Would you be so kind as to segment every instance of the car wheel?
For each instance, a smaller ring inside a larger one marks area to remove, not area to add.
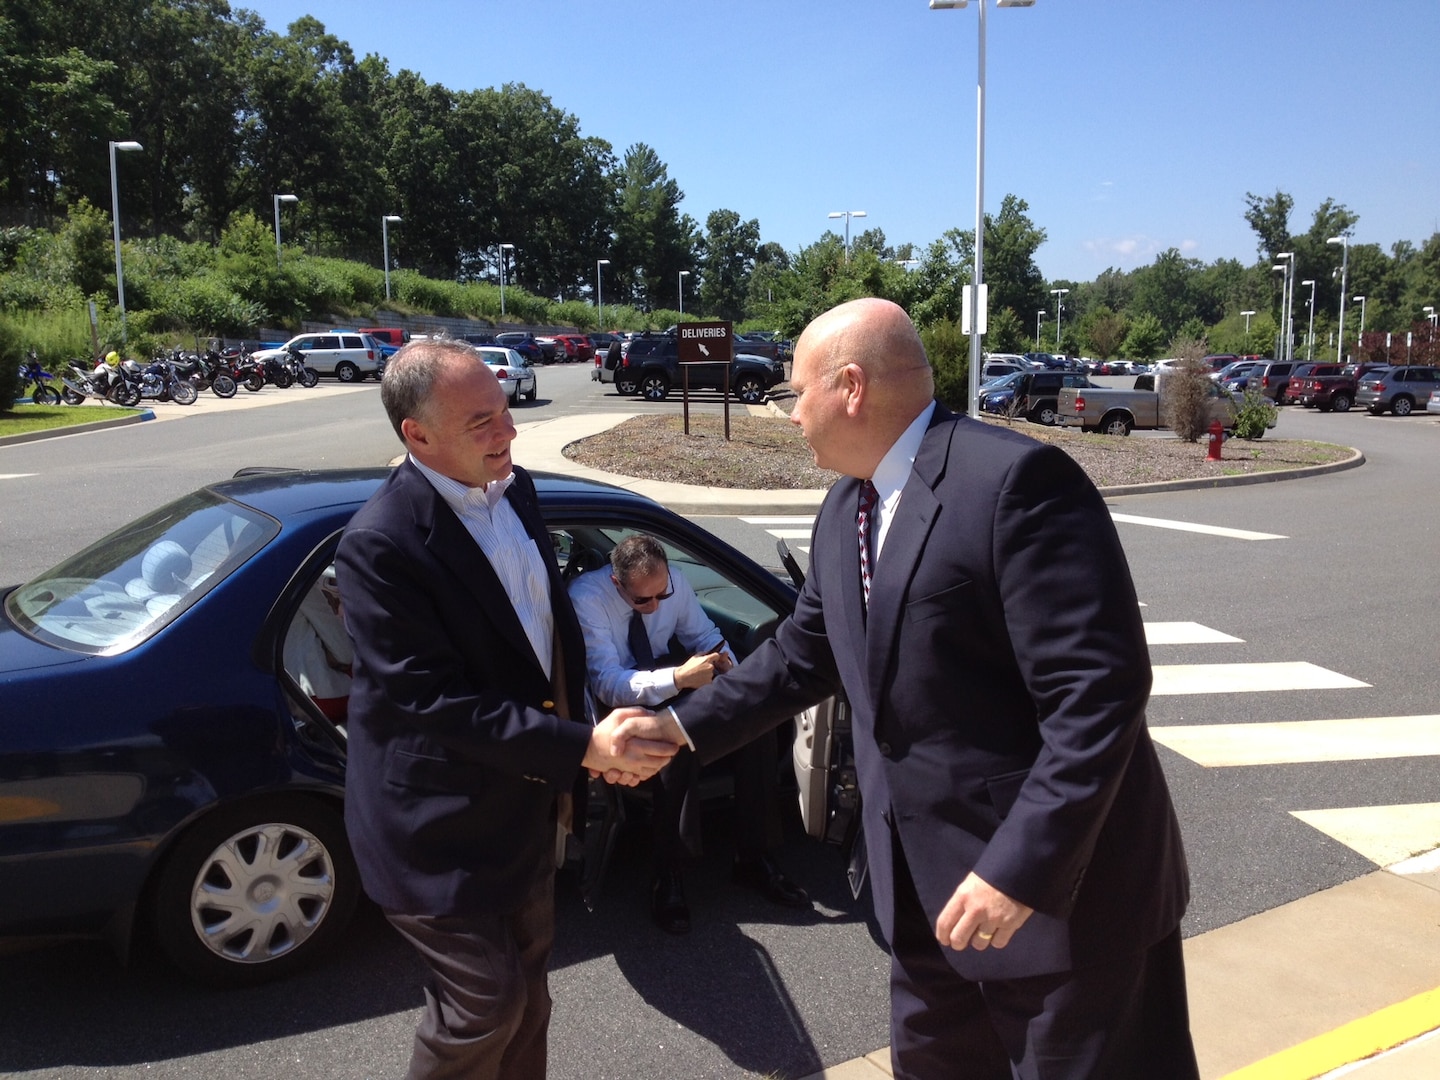
[[[508,401],[511,406],[515,406],[519,404],[521,396],[518,381],[515,390],[508,395]]]
[[[347,383],[359,381],[360,375],[358,367],[353,363],[349,361],[343,361],[336,365],[335,373],[339,381]]]
[[[1392,410],[1395,415],[1401,417],[1410,415],[1413,410],[1414,404],[1413,400],[1407,396],[1397,396],[1392,403]]]
[[[538,381],[529,391],[524,394],[525,400],[532,402],[536,400],[538,393]]]
[[[665,400],[670,390],[668,379],[662,375],[653,373],[642,377],[640,389],[642,395],[646,400],[657,402]]]
[[[763,381],[755,375],[741,376],[733,388],[736,396],[740,401],[748,405],[759,405],[765,400],[766,391]]]
[[[1128,436],[1133,428],[1130,418],[1121,413],[1111,413],[1103,417],[1096,430],[1103,434],[1123,436]]]
[[[1330,407],[1333,411],[1343,413],[1349,411],[1353,403],[1351,398],[1347,395],[1342,393],[1333,394],[1330,400]]]
[[[638,380],[632,377],[627,376],[625,377],[616,377],[615,384],[616,392],[621,396],[632,396],[638,393],[639,389],[639,384]]]
[[[1044,426],[1055,426],[1058,421],[1058,413],[1056,404],[1051,402],[1044,402],[1030,413],[1029,419]]]
[[[156,938],[168,958],[190,977],[221,987],[248,986],[286,976],[309,963],[341,936],[359,901],[358,874],[339,813],[320,800],[298,795],[282,795],[216,810],[188,830],[168,857],[157,880],[153,911]]]

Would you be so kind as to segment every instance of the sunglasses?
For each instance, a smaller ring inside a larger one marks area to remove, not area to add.
[[[626,586],[620,586],[621,590],[632,605],[637,606],[643,606],[653,601],[662,601],[674,596],[673,581],[667,573],[667,581],[669,585],[666,591],[660,594],[645,596],[633,595]]]

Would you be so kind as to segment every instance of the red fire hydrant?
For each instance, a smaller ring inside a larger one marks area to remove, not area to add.
[[[1221,422],[1217,419],[1212,421],[1209,430],[1207,460],[1212,461],[1222,460],[1222,454],[1221,450],[1224,439],[1224,432]]]

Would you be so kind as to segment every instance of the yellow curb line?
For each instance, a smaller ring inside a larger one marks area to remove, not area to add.
[[[1440,1027],[1440,987],[1383,1009],[1229,1074],[1221,1080],[1314,1080],[1344,1065],[1360,1061],[1400,1045]]]

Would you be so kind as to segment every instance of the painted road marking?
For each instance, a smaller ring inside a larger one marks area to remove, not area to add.
[[[1440,715],[1405,716],[1241,724],[1151,726],[1152,738],[1206,768],[1366,760],[1440,755]]]
[[[26,478],[38,474],[0,474],[0,480]]]
[[[1354,688],[1364,688],[1369,684],[1306,662],[1158,665],[1153,667],[1154,679],[1151,696]]]
[[[1118,523],[1141,525],[1251,541],[1285,539],[1289,539],[1286,536],[1178,521],[1152,518],[1112,512],[1112,520]]]
[[[1148,645],[1169,645],[1223,643],[1243,643],[1243,640],[1194,622],[1148,622],[1144,624]]]
[[[1402,862],[1435,851],[1440,833],[1440,802],[1290,811],[1291,815],[1383,867]]]

